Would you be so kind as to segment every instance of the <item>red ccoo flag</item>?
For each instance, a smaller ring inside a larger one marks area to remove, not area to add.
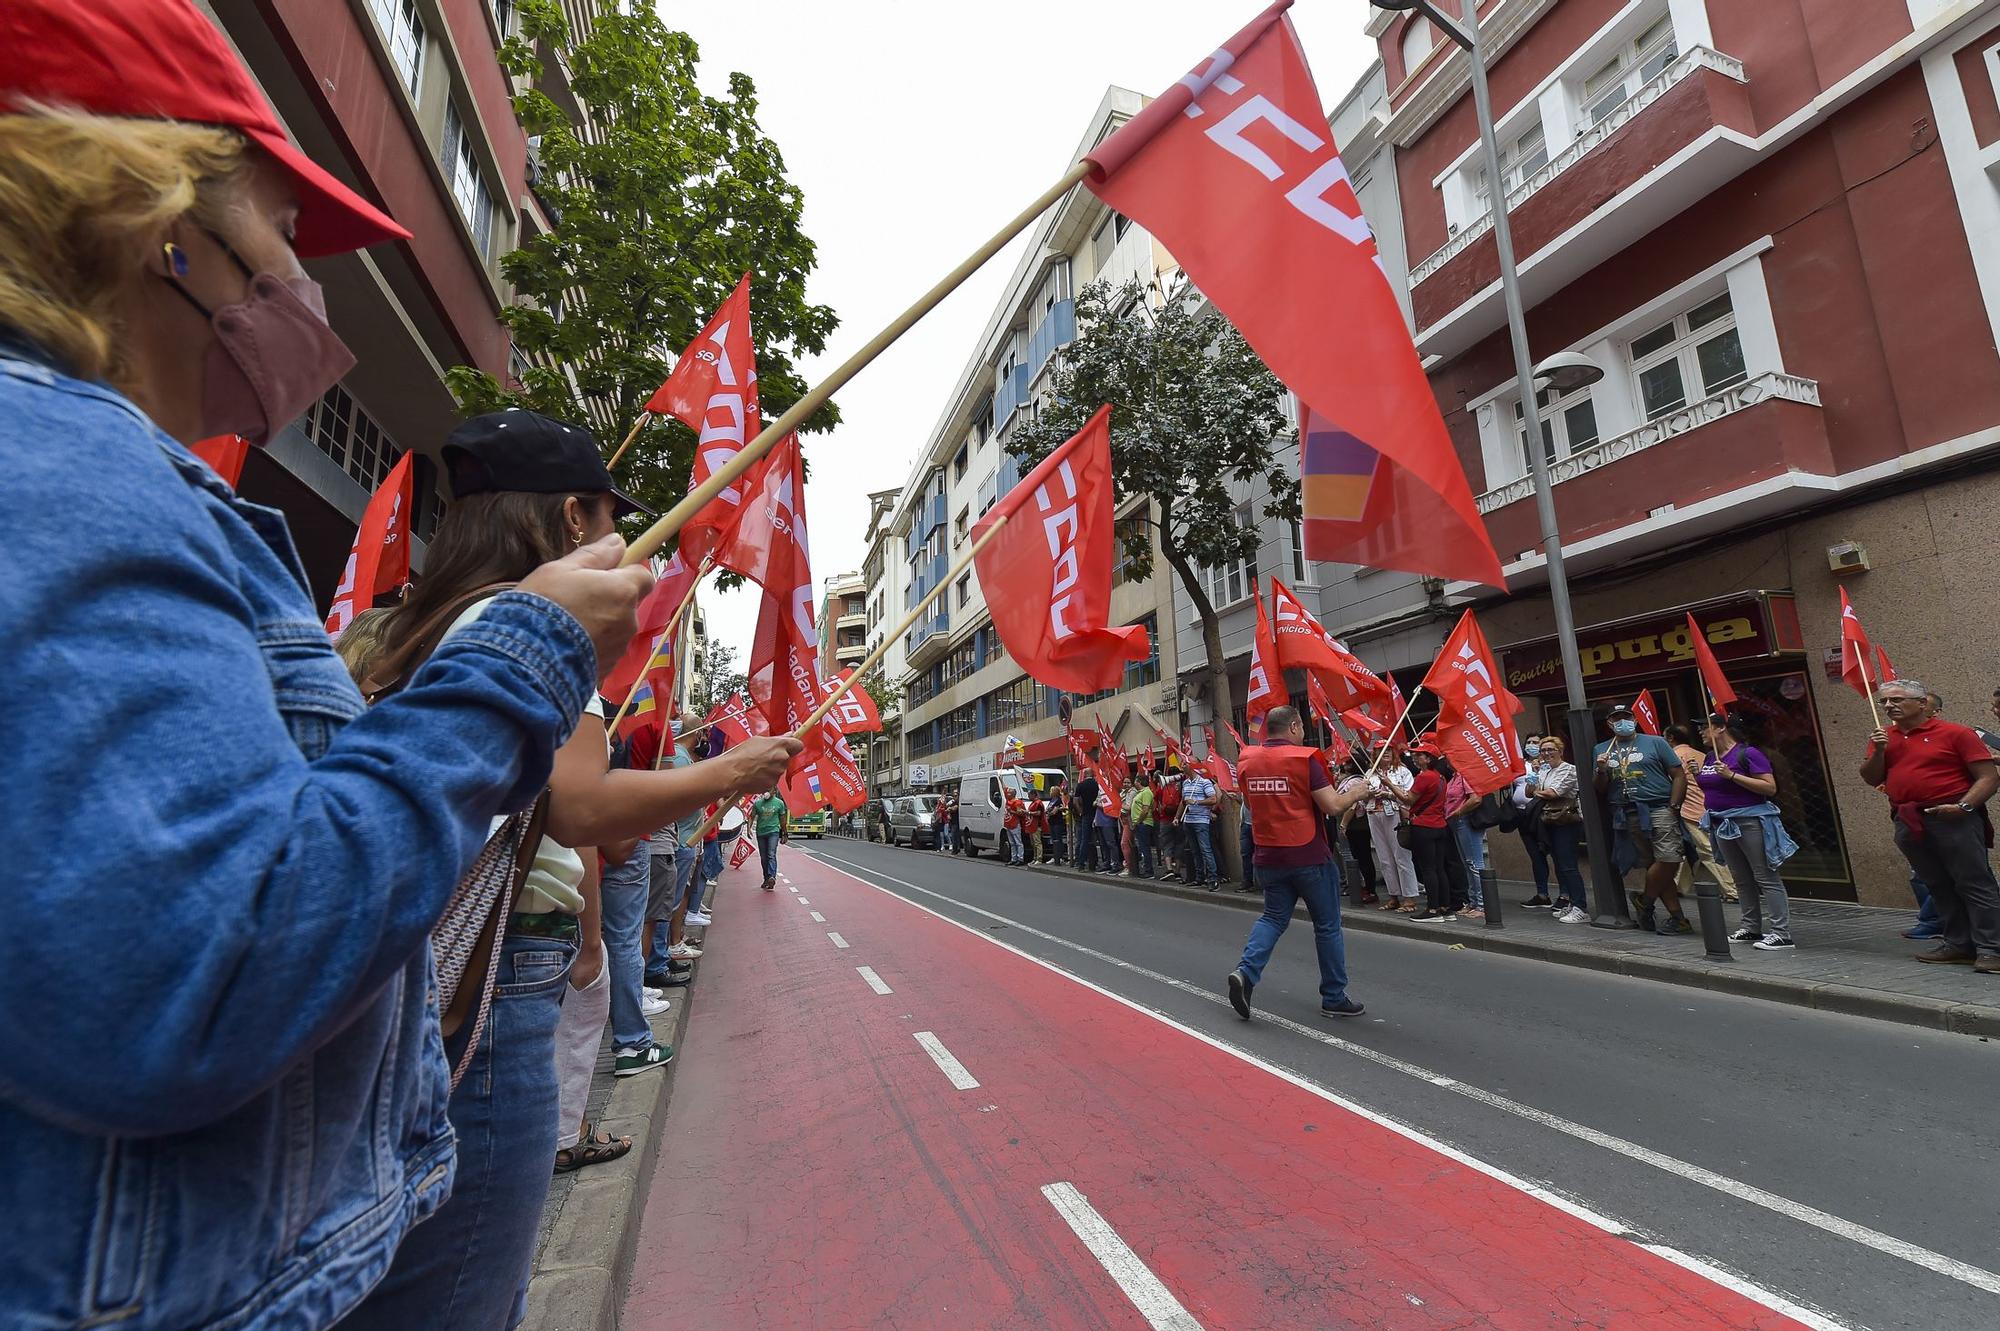
[[[1286,9],[1291,0],[1279,0],[1087,156],[1095,169],[1085,182],[1100,198],[1153,233],[1271,369],[1320,419],[1303,444],[1306,546],[1311,557],[1348,559],[1357,548],[1401,561],[1391,566],[1504,586],[1503,574],[1336,145]],[[1423,541],[1365,547],[1384,528],[1367,520],[1419,497],[1428,516]],[[1357,509],[1342,473],[1358,471],[1345,440],[1378,457],[1363,477],[1373,484]]]
[[[1372,703],[1390,703],[1394,686],[1376,675],[1320,624],[1291,590],[1274,578],[1273,583],[1276,653],[1281,666],[1299,666],[1319,676],[1330,700],[1338,707],[1351,708]]]
[[[1887,659],[1869,639],[1843,586],[1840,590],[1841,614],[1841,674],[1843,681],[1864,697],[1869,697],[1880,684],[1894,678],[1892,669],[1887,668]],[[1875,663],[1871,679],[1871,659]]]
[[[688,488],[691,492],[723,466],[762,430],[751,326],[748,275],[747,271],[707,324],[678,359],[670,375],[644,407],[650,413],[674,416],[698,434]],[[739,485],[726,488],[682,528],[679,544],[695,565],[723,540],[741,508],[748,487]]]
[[[407,524],[413,501],[412,454],[406,453],[394,466],[368,501],[325,624],[325,631],[336,641],[360,611],[371,607],[377,595],[402,585],[409,579],[410,557]]]
[[[1265,609],[1262,592],[1256,593],[1256,625],[1245,703],[1246,721],[1253,735],[1261,734],[1263,718],[1272,708],[1282,704],[1286,697],[1283,671],[1270,621]]]
[[[974,557],[990,616],[1006,650],[1030,676],[1056,689],[1093,694],[1119,685],[1127,662],[1146,659],[1149,637],[1143,626],[1108,626],[1114,538],[1108,407],[1102,407],[1078,433],[1044,459],[973,527],[976,542],[999,523],[1006,524]]]
[[[1237,765],[1222,755],[1217,744],[1213,726],[1205,724],[1203,728],[1208,747],[1208,754],[1203,768],[1220,790],[1226,793],[1234,793],[1237,789]],[[1239,736],[1238,741],[1239,753],[1243,747]]]
[[[1698,666],[1713,707],[1720,708],[1738,701],[1737,696],[1727,680],[1708,643],[1705,635],[1690,611],[1687,616],[1691,642]]]
[[[1658,716],[1649,689],[1643,689],[1631,705],[1638,728],[1643,733],[1657,736],[1662,734]]]
[[[857,684],[850,687],[834,704],[828,716],[837,723],[842,736],[882,730],[883,726],[876,703],[865,690]],[[837,681],[829,680],[822,684],[825,694],[831,694],[837,686]],[[852,667],[840,673],[842,678],[851,676]]]
[[[1526,771],[1525,758],[1513,724],[1513,716],[1521,710],[1521,703],[1500,684],[1500,673],[1486,639],[1468,609],[1420,684],[1432,693],[1441,706],[1434,734],[1436,746],[1477,795],[1495,792]]]
[[[191,450],[206,463],[233,489],[238,486],[251,444],[242,435],[226,434],[200,440],[190,446]]]

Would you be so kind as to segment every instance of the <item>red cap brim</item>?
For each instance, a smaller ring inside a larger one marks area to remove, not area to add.
[[[282,133],[258,127],[242,127],[242,132],[272,157],[294,184],[300,208],[293,249],[302,258],[312,258],[352,251],[379,243],[409,238],[411,233],[306,156]]]

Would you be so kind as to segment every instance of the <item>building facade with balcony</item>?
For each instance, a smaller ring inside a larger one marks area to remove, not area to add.
[[[1004,651],[992,626],[975,572],[949,573],[970,548],[970,528],[1020,480],[1021,468],[1004,448],[1018,422],[1038,418],[1059,349],[1075,337],[1075,291],[1095,281],[1150,280],[1172,262],[1149,236],[1079,186],[1038,223],[913,469],[887,526],[900,536],[904,578],[896,621],[949,576],[944,594],[904,637],[902,668],[904,780],[910,790],[947,785],[963,774],[994,768],[1009,737],[1023,741],[1030,765],[1068,767],[1061,717],[1063,696],[1028,677]],[[1178,725],[1174,676],[1160,664],[1176,660],[1173,605],[1163,561],[1121,560],[1112,591],[1111,620],[1148,627],[1153,651],[1146,660],[1130,663],[1119,686],[1095,697],[1067,699],[1087,719],[1099,714],[1129,750],[1155,742],[1147,724]],[[1072,161],[1141,108],[1141,96],[1115,87],[1101,101]],[[1144,521],[1144,498],[1130,498],[1117,505],[1120,523]]]
[[[866,584],[860,572],[846,572],[823,579],[823,598],[819,609],[820,653],[819,666],[822,677],[827,678],[861,663],[868,654]]]
[[[1503,155],[1502,180],[1486,179],[1462,53],[1420,17],[1377,10],[1368,27],[1381,46],[1413,331],[1514,594],[1451,586],[1450,600],[1477,604],[1532,729],[1561,729],[1565,682],[1544,641],[1553,631],[1512,355],[1505,328],[1489,212],[1496,198],[1510,209],[1534,360],[1579,351],[1604,372],[1598,383],[1540,400],[1555,505],[1570,569],[1592,705],[1626,702],[1647,687],[1668,719],[1685,721],[1704,709],[1686,637],[1691,612],[1764,726],[1788,824],[1806,849],[1786,872],[1794,893],[1906,907],[1910,900],[1880,797],[1858,780],[1870,710],[1829,676],[1842,582],[1901,668],[1943,689],[1949,715],[1970,721],[1995,685],[1987,653],[1964,651],[1962,626],[1987,606],[2000,471],[2000,5],[1991,0],[1899,0],[1835,6],[1799,0],[1489,0],[1479,7]]]
[[[323,285],[329,321],[359,356],[358,365],[301,420],[250,455],[240,485],[245,496],[285,511],[319,605],[330,602],[368,497],[405,450],[418,454],[414,557],[420,570],[424,544],[442,504],[434,460],[459,415],[442,375],[455,364],[473,365],[508,381],[511,343],[498,317],[507,293],[498,260],[537,225],[529,181],[529,147],[510,103],[519,86],[498,64],[497,50],[516,22],[512,0],[202,0],[305,152],[412,231],[411,239],[306,263],[307,271]],[[544,86],[561,98],[561,70],[550,60]],[[572,22],[588,23],[591,2],[566,4]]]
[[[897,693],[877,698],[884,729],[862,743],[858,737],[850,741],[862,763],[863,773],[872,797],[903,793],[902,716],[900,689],[906,669],[902,635],[889,636],[903,616],[903,586],[906,570],[902,541],[894,526],[900,490],[890,489],[869,494],[870,511],[862,573],[867,651],[871,654],[882,647],[881,678],[895,683]]]

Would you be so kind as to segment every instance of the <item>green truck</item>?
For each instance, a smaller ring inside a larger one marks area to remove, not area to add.
[[[794,836],[809,836],[816,839],[824,838],[828,830],[829,814],[824,807],[808,814],[792,816],[789,821],[790,833]]]

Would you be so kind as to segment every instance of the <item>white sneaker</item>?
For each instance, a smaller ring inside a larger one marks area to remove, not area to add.
[[[1559,922],[1570,924],[1576,924],[1587,923],[1591,917],[1580,908],[1573,905],[1556,917]]]
[[[649,1018],[668,1012],[671,1006],[670,1002],[660,991],[647,989],[642,1000],[642,1015]]]
[[[711,922],[708,913],[689,913],[685,918],[684,922],[687,926],[700,928],[708,926]]]
[[[678,960],[692,960],[700,958],[703,954],[703,949],[693,944],[684,941],[671,946],[668,954],[670,958]]]

